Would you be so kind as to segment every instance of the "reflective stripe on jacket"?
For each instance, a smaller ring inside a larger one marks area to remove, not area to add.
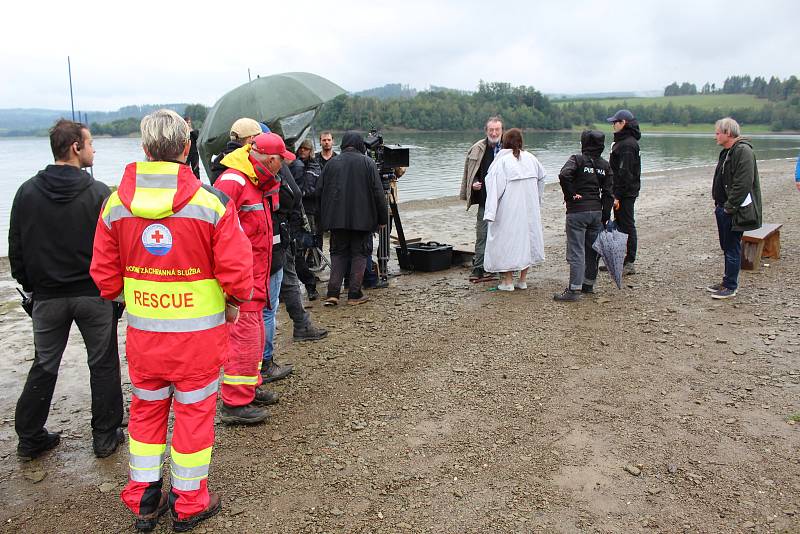
[[[265,193],[251,182],[244,173],[235,169],[226,169],[217,179],[214,187],[226,194],[237,208],[240,222],[245,234],[250,241],[253,253],[253,269],[254,289],[251,301],[240,306],[242,311],[261,311],[269,300],[268,296],[269,278],[269,269],[272,259],[272,250],[273,230],[271,214],[268,214],[269,204],[265,198]]]

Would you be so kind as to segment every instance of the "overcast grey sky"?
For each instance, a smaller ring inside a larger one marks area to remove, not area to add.
[[[142,0],[133,2],[45,0],[4,4],[4,29],[0,32],[1,58],[0,108],[25,107],[69,109],[69,93],[66,58],[71,56],[76,108],[84,110],[114,110],[124,105],[195,102],[211,105],[225,92],[247,81],[248,67],[254,76],[294,71],[313,71],[352,92],[396,82],[422,89],[432,85],[474,90],[480,80],[532,85],[545,93],[573,93],[661,89],[672,81],[721,82],[731,73],[784,77],[800,73],[798,18],[798,2],[792,0],[730,1],[648,1],[565,0],[558,2],[521,2],[515,9],[498,2],[455,1],[293,2],[258,1],[188,2]]]

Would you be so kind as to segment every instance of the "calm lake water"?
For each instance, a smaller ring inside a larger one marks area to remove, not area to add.
[[[414,145],[411,154],[411,166],[400,181],[400,201],[451,196],[459,193],[465,153],[480,134],[474,133],[388,133],[384,137],[386,143]],[[7,254],[7,236],[11,204],[17,188],[52,160],[48,138],[0,138],[0,242],[0,257]],[[640,143],[641,147],[643,170],[650,171],[715,164],[719,150],[711,132],[709,135],[689,134],[645,134]],[[94,177],[110,185],[117,184],[127,163],[144,158],[138,138],[102,138],[94,140],[95,152]],[[556,181],[559,170],[570,155],[579,151],[579,133],[556,133],[542,132],[525,134],[525,147],[538,157],[547,171],[549,180]],[[800,136],[796,135],[752,136],[755,151],[759,159],[796,158],[800,149]],[[606,156],[612,140],[608,135]]]

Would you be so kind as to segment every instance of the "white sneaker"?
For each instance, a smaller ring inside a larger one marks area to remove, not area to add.
[[[519,290],[526,290],[528,286],[527,285],[526,281],[522,280],[521,280],[514,282],[514,287]]]
[[[500,291],[505,291],[510,292],[514,290],[514,286],[515,285],[511,284],[506,285],[501,283],[497,285],[497,289]]]

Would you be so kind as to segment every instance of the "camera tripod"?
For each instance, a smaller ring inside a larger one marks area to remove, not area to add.
[[[326,267],[330,269],[331,266],[330,261],[324,254],[321,248],[315,246],[307,251],[306,259],[308,264],[309,270],[313,272],[322,272]]]
[[[400,245],[400,249],[397,255],[404,258],[408,256],[408,250],[397,203],[397,183],[396,178],[393,173],[386,178],[389,186],[385,191],[389,212],[388,224],[379,230],[378,260],[377,265],[379,277],[381,281],[388,281],[388,263],[390,255],[390,239],[393,221],[397,229],[398,241]]]

